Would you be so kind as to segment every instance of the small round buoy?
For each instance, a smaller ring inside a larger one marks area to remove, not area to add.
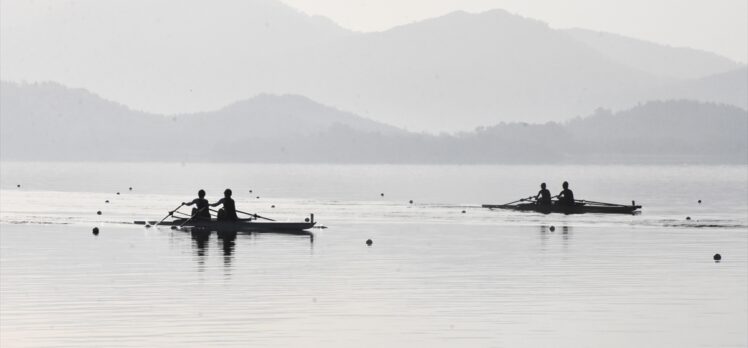
[[[18,183],[17,188],[20,188],[22,186],[19,184]]]
[[[467,212],[464,210],[463,209],[461,213],[464,214]]]
[[[145,226],[146,228],[150,228],[152,226],[150,224],[146,224]]]
[[[303,221],[308,222],[311,220],[308,218],[309,217],[305,218],[305,220]]]
[[[721,261],[721,257],[722,258],[720,254],[718,253],[713,256],[714,261]]]
[[[97,211],[97,215],[102,215],[102,212],[101,211]]]
[[[271,208],[275,208],[275,205],[271,205]]]
[[[373,243],[374,242],[370,239],[367,239],[366,244],[367,246],[371,246]]]
[[[698,200],[698,204],[701,204],[702,202],[702,200]]]
[[[691,218],[692,217],[688,216],[687,215],[686,220],[691,220]]]
[[[257,195],[256,199],[260,199],[259,195],[258,197]]]
[[[413,204],[413,200],[410,200],[409,203],[412,204]]]
[[[171,227],[172,230],[176,230],[177,228],[178,227],[174,225],[172,226]]]
[[[249,190],[249,193],[253,193],[253,190]]]
[[[555,226],[550,226],[549,230],[552,232],[555,231]]]
[[[120,195],[120,192],[116,192],[116,195]]]
[[[381,195],[383,198],[384,194],[385,193],[380,193],[380,197]]]
[[[94,227],[92,231],[92,232],[94,235],[98,235],[99,233],[99,229],[98,227]]]

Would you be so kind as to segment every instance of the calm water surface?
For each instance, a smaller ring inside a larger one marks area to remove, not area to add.
[[[393,346],[721,347],[748,346],[748,166],[595,166],[569,167],[519,166],[378,166],[109,163],[1,163],[0,190],[0,347],[54,346],[340,346]],[[301,220],[311,212],[325,229],[314,229],[310,235],[256,234],[221,235],[146,228],[129,224],[132,220],[157,219],[204,187],[213,201],[225,187],[233,188],[238,207],[283,220]],[[578,198],[626,203],[635,200],[646,207],[640,216],[587,215],[573,216],[491,211],[479,208],[480,203],[504,203],[537,192],[538,181],[547,181],[555,194],[562,180],[569,180]],[[724,256],[721,263],[711,261],[716,251]],[[90,233],[95,225],[102,230],[98,237]],[[375,242],[370,248],[363,243],[369,237]]]

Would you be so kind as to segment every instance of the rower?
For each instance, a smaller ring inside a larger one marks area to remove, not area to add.
[[[224,192],[224,197],[215,203],[209,205],[215,207],[219,205],[223,205],[223,207],[218,210],[217,216],[217,220],[222,221],[232,221],[239,220],[236,213],[235,202],[231,197],[232,193],[231,189],[227,188]]]
[[[541,186],[541,189],[535,197],[536,201],[536,204],[541,205],[550,205],[551,203],[551,196],[550,192],[546,187],[546,183],[541,183],[540,188]]]
[[[563,189],[563,191],[557,196],[558,198],[558,203],[556,204],[562,205],[573,206],[574,204],[574,196],[572,190],[568,189],[569,185],[568,182],[564,181],[562,185]]]
[[[198,192],[198,196],[199,197],[188,203],[184,202],[181,204],[189,206],[195,204],[197,207],[192,209],[192,216],[198,219],[202,219],[209,220],[211,219],[209,208],[209,204],[208,200],[204,198],[206,193],[202,188]]]

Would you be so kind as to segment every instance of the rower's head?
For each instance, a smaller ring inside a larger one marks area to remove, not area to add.
[[[224,191],[224,195],[226,198],[230,198],[232,194],[232,193],[231,189],[228,189],[228,188]]]
[[[546,189],[546,183],[541,183],[540,187],[542,188],[540,189]]]
[[[569,182],[564,181],[562,185],[562,186],[564,189],[568,189],[569,184],[567,183]]]
[[[200,189],[198,192],[199,199],[200,198],[204,198],[204,197],[206,193],[203,189]]]

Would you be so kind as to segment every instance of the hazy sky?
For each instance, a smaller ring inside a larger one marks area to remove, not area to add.
[[[546,22],[556,28],[577,27],[605,31],[675,46],[684,46],[711,51],[745,63],[748,59],[748,0],[742,0],[557,0],[281,0],[289,5],[310,14],[326,16],[347,28],[360,31],[377,31],[419,20],[437,16],[457,10],[475,12],[498,8]]]

